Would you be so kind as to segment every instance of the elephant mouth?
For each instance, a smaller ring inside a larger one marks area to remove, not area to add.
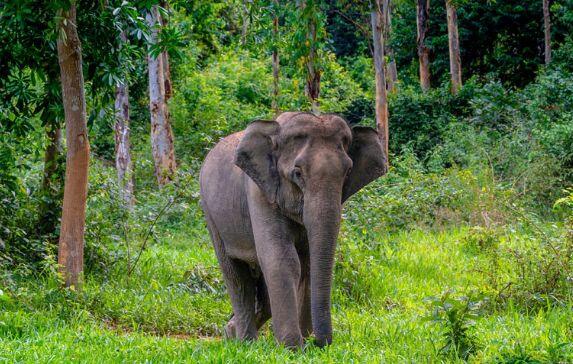
[[[288,182],[284,183],[281,183],[280,191],[278,195],[277,202],[278,207],[284,215],[298,224],[303,225],[304,197],[303,191],[297,186]]]
[[[295,196],[295,198],[292,197],[288,199],[279,198],[277,202],[279,207],[284,214],[286,216],[290,219],[301,225],[304,225],[303,217],[304,203],[304,199],[302,193],[300,193],[300,196]]]

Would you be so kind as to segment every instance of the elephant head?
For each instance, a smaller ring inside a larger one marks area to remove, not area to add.
[[[363,187],[386,172],[386,159],[377,132],[372,128],[360,126],[350,127],[343,118],[328,113],[319,117],[308,113],[284,113],[275,121],[254,121],[247,128],[236,152],[235,164],[243,170],[260,188],[270,203],[276,205],[286,215],[305,227],[308,239],[310,256],[310,276],[312,325],[317,344],[321,346],[332,342],[330,303],[333,267],[336,243],[340,224],[342,203]]]

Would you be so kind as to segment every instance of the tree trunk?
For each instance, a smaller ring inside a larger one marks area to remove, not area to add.
[[[60,235],[58,253],[59,270],[63,277],[66,287],[81,288],[82,281],[85,217],[88,181],[89,153],[89,145],[86,121],[86,106],[82,68],[81,46],[76,26],[76,6],[72,4],[69,10],[60,12],[64,20],[60,25],[65,35],[58,37],[57,48],[60,70],[63,101],[65,115],[67,151],[65,184]]]
[[[114,127],[115,141],[115,155],[117,176],[120,189],[120,196],[126,207],[130,208],[133,204],[133,169],[130,149],[129,104],[127,80],[124,80],[124,83],[116,85],[115,112],[115,123]]]
[[[133,204],[133,170],[130,147],[130,126],[128,82],[127,75],[122,82],[116,85],[115,110],[115,123],[114,127],[115,145],[115,153],[116,169],[120,191],[120,197],[126,207],[131,208]],[[120,40],[120,49],[127,43],[126,31],[122,31],[119,36]]]
[[[243,0],[242,3],[242,9],[241,13],[242,19],[241,42],[241,46],[245,46],[247,42],[248,29],[249,25],[249,9],[247,4],[248,0]]]
[[[427,91],[430,87],[429,53],[429,50],[425,43],[426,37],[428,31],[429,9],[429,4],[430,0],[417,0],[417,48],[419,61],[420,84],[423,91]]]
[[[317,67],[316,63],[317,55],[316,42],[317,44],[317,25],[313,14],[311,14],[307,26],[307,41],[309,45],[309,50],[306,62],[306,81],[305,90],[311,103],[311,110],[313,113],[318,115],[320,112],[319,102],[320,92],[320,87],[321,71]],[[302,0],[298,5],[303,9],[307,6],[306,1]]]
[[[387,83],[387,90],[392,93],[395,89],[395,85],[397,81],[397,68],[396,64],[393,50],[389,44],[389,41],[391,33],[391,9],[390,0],[383,0],[382,2],[384,21],[383,25],[384,33],[384,37],[385,53],[388,57],[388,62],[386,63],[386,67],[385,71]]]
[[[273,20],[273,32],[274,42],[272,56],[272,63],[273,83],[272,108],[275,114],[275,115],[279,115],[280,111],[278,99],[280,90],[279,87],[279,80],[280,62],[278,50],[279,36],[279,20],[278,13],[275,13]],[[274,0],[275,12],[278,12],[279,5],[278,0]]]
[[[173,136],[172,130],[167,115],[167,109],[165,101],[165,88],[164,67],[163,62],[164,58],[161,54],[155,57],[150,54],[148,58],[149,84],[150,109],[151,119],[151,138],[156,177],[159,185],[164,185],[172,181],[175,175],[176,167]],[[152,29],[151,34],[151,43],[157,42],[159,21],[159,14],[156,6],[153,6],[150,12],[146,15],[146,19],[149,25]]]
[[[543,0],[543,5],[544,27],[544,33],[545,47],[544,51],[545,61],[545,65],[549,65],[551,61],[551,30],[550,7],[550,0]]]
[[[449,47],[450,64],[451,86],[451,91],[454,95],[458,93],[462,85],[462,78],[461,61],[459,41],[458,26],[457,13],[456,9],[450,0],[446,0],[447,20]]]
[[[306,85],[308,96],[311,102],[311,109],[313,113],[318,114],[320,113],[319,96],[320,98],[320,84],[321,74],[320,70],[316,68],[316,50],[315,46],[316,38],[316,25],[312,22],[309,29],[310,31],[309,35],[312,44],[310,50],[306,67],[307,67],[307,76]]]
[[[171,98],[173,93],[171,77],[169,55],[167,51],[161,52],[164,83],[165,95],[165,117],[167,124],[171,125],[170,120],[169,107],[168,103]],[[158,14],[158,21],[162,27],[166,27],[168,23],[168,19]],[[161,5],[165,10],[169,9],[169,5],[167,1],[162,1]]]
[[[371,13],[371,22],[373,38],[376,93],[375,107],[376,125],[386,158],[388,156],[388,138],[389,134],[388,127],[388,107],[386,89],[384,51],[384,25],[381,0],[376,0],[374,7]]]
[[[168,110],[167,103],[172,96],[173,91],[172,88],[169,57],[168,52],[162,52],[161,54],[164,79],[165,99],[166,107],[166,111],[168,114]]]
[[[172,95],[172,85],[171,78],[169,57],[168,52],[162,52],[161,55],[163,58],[162,60],[164,76],[165,92],[165,99],[166,105]],[[168,24],[168,20],[166,17],[162,17],[158,12],[158,22],[162,27],[166,27]],[[169,5],[167,1],[161,1],[161,5],[164,9],[169,10]],[[168,109],[166,106],[166,110],[168,113]]]

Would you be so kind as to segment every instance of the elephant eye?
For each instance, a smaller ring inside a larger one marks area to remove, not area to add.
[[[302,181],[302,169],[299,167],[297,166],[296,165],[292,171],[292,179],[298,184],[300,184]]]
[[[302,172],[300,168],[299,167],[295,167],[293,171],[293,176],[297,179],[301,179],[302,177]]]

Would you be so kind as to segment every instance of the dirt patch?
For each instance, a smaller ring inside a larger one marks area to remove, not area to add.
[[[220,336],[212,335],[206,335],[201,333],[195,332],[160,332],[152,330],[133,329],[133,328],[124,325],[114,320],[104,320],[103,323],[105,329],[112,331],[117,334],[122,335],[127,335],[135,333],[150,336],[175,339],[180,340],[185,340],[196,339],[208,341],[218,341],[222,339]]]

